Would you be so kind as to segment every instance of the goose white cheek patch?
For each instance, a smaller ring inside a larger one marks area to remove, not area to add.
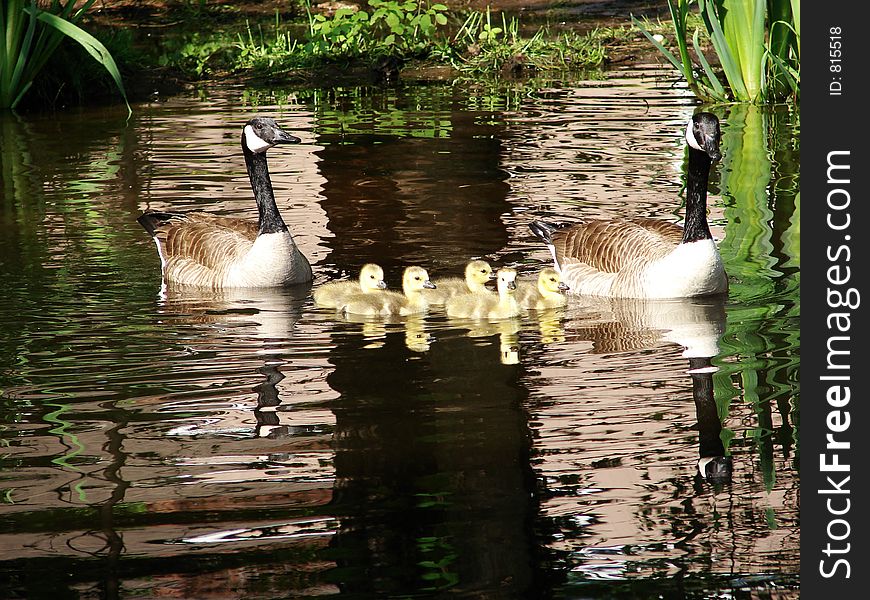
[[[687,127],[685,136],[687,142],[689,146],[697,150],[703,151],[703,149],[697,141],[694,135],[693,130],[693,122],[694,121],[690,120]]]
[[[256,134],[251,126],[247,125],[244,129],[245,141],[246,145],[252,152],[257,153],[263,152],[272,147],[272,144],[265,141]]]

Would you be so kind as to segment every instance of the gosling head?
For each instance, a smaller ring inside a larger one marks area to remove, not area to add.
[[[465,272],[465,276],[466,282],[471,289],[476,289],[483,288],[486,283],[492,278],[492,268],[486,261],[480,260],[473,260],[466,265]]]
[[[371,263],[367,263],[361,269],[359,278],[359,282],[361,290],[366,293],[382,290],[387,287],[384,278],[383,270],[380,266]]]
[[[721,154],[719,150],[720,137],[721,137],[719,122],[717,117],[711,113],[705,112],[700,112],[693,115],[688,124],[685,135],[688,145],[692,148],[702,152],[708,156],[713,163],[721,159]]]
[[[427,271],[421,267],[414,266],[406,268],[403,274],[403,290],[406,295],[413,293],[422,291],[424,289],[435,289],[436,287],[429,279]]]
[[[570,289],[568,285],[561,281],[561,276],[553,267],[548,267],[539,272],[538,283],[539,292],[543,295],[548,295],[561,293]]]
[[[497,288],[500,295],[513,294],[516,289],[516,283],[517,271],[512,268],[500,268],[497,273]]]
[[[275,119],[268,117],[258,117],[251,118],[243,127],[242,145],[244,149],[256,154],[262,153],[278,144],[287,143],[300,143],[301,139],[290,134],[279,127]]]

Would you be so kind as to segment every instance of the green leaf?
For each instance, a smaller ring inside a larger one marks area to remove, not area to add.
[[[634,16],[631,16],[632,22],[644,35],[665,57],[676,69],[682,73],[684,72],[682,63],[649,32],[642,25]]]
[[[32,17],[53,28],[80,44],[87,52],[105,68],[114,81],[123,98],[128,110],[128,115],[133,113],[127,99],[120,73],[112,56],[102,43],[94,37],[74,24],[53,14],[38,9],[35,5],[30,5],[26,10]]]
[[[446,25],[448,21],[447,17],[444,15],[439,13],[435,15],[435,19],[438,24],[441,25]]]
[[[727,99],[727,94],[724,88],[703,54],[699,41],[699,30],[696,29],[693,36],[693,46],[700,63],[703,68],[716,99],[723,101]]]

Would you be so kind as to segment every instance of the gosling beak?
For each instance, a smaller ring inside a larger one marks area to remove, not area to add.
[[[515,281],[511,281],[507,283],[507,289],[511,290],[515,290],[517,287],[516,283]]]
[[[562,291],[566,291],[571,290],[569,286],[563,282],[559,282],[558,286],[558,290]]]
[[[377,282],[376,287],[379,289],[385,289],[387,288],[387,284],[382,280],[381,280]]]
[[[423,287],[427,289],[436,289],[436,285],[429,280],[427,280],[423,283]]]

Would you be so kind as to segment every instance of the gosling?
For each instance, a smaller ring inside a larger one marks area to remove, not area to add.
[[[467,294],[455,297],[447,301],[445,306],[448,316],[457,318],[478,319],[487,318],[491,319],[508,318],[518,316],[523,312],[515,296],[517,271],[511,268],[501,268],[497,273],[497,283],[498,295],[489,293]]]
[[[408,315],[421,313],[427,311],[428,305],[421,292],[425,289],[435,289],[435,285],[429,279],[428,273],[424,268],[413,266],[406,268],[403,274],[403,294],[390,291],[384,291],[378,294],[356,294],[348,298],[340,308],[341,311],[347,314],[370,316]]]
[[[528,282],[520,282],[517,287],[516,295],[517,301],[524,310],[543,310],[566,306],[567,298],[564,293],[569,289],[568,285],[561,281],[561,276],[553,267],[547,267],[540,272],[536,283]]]
[[[444,305],[450,298],[470,293],[492,293],[484,286],[492,277],[492,267],[484,260],[473,260],[467,263],[464,273],[464,279],[456,277],[437,279],[433,282],[437,289],[431,290],[424,290],[423,296],[430,305]]]
[[[344,281],[330,282],[320,286],[314,290],[313,295],[316,305],[323,307],[337,308],[344,305],[350,297],[361,293],[366,294],[382,292],[387,286],[384,280],[383,270],[379,265],[368,263],[362,266],[359,276],[358,282]]]

